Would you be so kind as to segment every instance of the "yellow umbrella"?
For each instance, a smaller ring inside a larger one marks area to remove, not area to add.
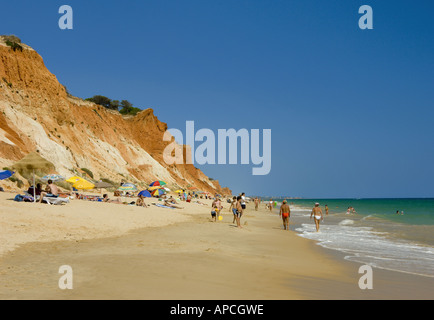
[[[83,178],[77,176],[73,176],[75,177],[72,177],[66,180],[66,182],[72,183],[73,184],[79,181],[84,180]]]
[[[74,188],[78,190],[89,190],[94,188],[95,186],[95,185],[86,180],[83,179],[82,181],[79,181],[74,184],[73,185]]]
[[[95,185],[84,179],[80,177],[76,176],[75,176],[73,177],[72,177],[67,180],[66,181],[74,185],[73,186],[73,187],[78,190],[87,190],[92,189],[96,186]]]
[[[180,189],[179,189],[174,192],[176,193],[183,193],[184,191]]]

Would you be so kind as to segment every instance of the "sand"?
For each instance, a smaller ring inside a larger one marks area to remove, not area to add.
[[[297,223],[296,215],[291,218],[291,231],[284,231],[279,217],[264,210],[254,211],[251,204],[242,220],[243,228],[239,230],[232,222],[232,214],[226,211],[221,222],[212,222],[209,215],[210,207],[182,202],[184,209],[142,208],[113,204],[98,203],[76,200],[65,206],[10,202],[11,194],[0,194],[0,224],[1,230],[0,247],[3,253],[0,257],[0,299],[85,299],[222,300],[350,299],[432,299],[434,279],[374,269],[374,290],[361,290],[358,285],[360,264],[344,260],[341,254],[318,246],[312,241],[299,237],[294,230]],[[73,290],[62,290],[58,288],[59,268],[63,265],[70,265],[73,271]]]

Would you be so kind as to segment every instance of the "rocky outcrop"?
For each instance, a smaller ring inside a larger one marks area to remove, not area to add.
[[[160,121],[154,114],[152,109],[145,110],[133,117],[125,117],[117,112],[78,98],[70,96],[54,75],[45,66],[42,58],[34,49],[22,44],[23,50],[14,50],[0,39],[0,167],[7,167],[31,152],[36,152],[56,166],[57,173],[67,176],[73,175],[82,168],[90,170],[96,179],[104,178],[119,182],[125,181],[149,183],[154,180],[164,180],[173,188],[193,186],[205,191],[230,194],[230,190],[221,188],[218,181],[211,180],[200,170],[191,165],[167,165],[163,160],[163,151],[169,142],[163,142],[163,135],[167,128],[166,124]]]

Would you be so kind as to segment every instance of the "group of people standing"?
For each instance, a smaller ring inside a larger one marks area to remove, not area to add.
[[[246,200],[245,193],[242,193],[238,196],[234,196],[231,202],[230,206],[229,211],[233,213],[233,223],[237,222],[236,223],[238,228],[242,228],[241,223],[241,218],[243,214],[243,213],[246,209]],[[218,197],[213,201],[212,205],[212,209],[211,214],[213,220],[215,221],[220,220],[220,213],[223,209],[223,206],[219,197]]]

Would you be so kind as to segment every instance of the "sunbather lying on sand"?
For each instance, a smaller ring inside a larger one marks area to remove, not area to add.
[[[183,207],[180,207],[175,205],[167,200],[165,200],[164,203],[165,206],[176,208],[181,209],[183,209]]]
[[[104,194],[103,197],[103,202],[114,203],[122,204],[122,201],[118,200],[120,199],[112,200],[109,199],[107,194]]]

